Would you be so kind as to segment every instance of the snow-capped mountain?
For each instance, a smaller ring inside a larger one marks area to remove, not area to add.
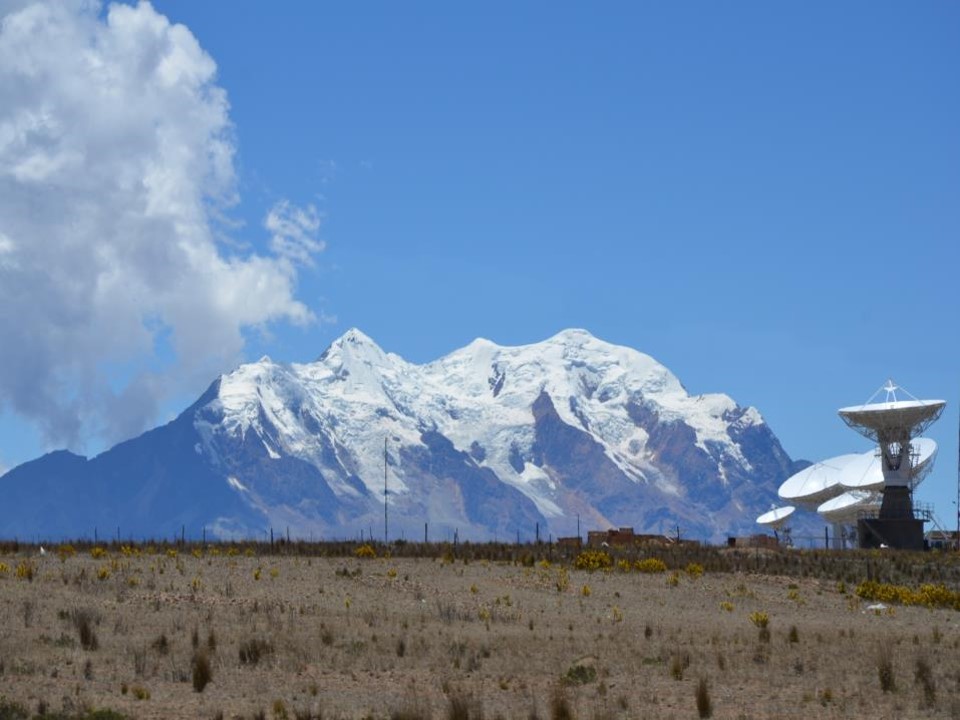
[[[418,366],[384,350],[358,330],[349,330],[311,364],[280,364],[264,358],[220,377],[197,402],[174,421],[88,460],[61,451],[18,467],[0,479],[0,492],[25,495],[50,514],[30,511],[2,521],[1,534],[91,534],[94,525],[109,533],[116,524],[124,535],[172,534],[185,525],[196,536],[201,526],[216,535],[258,535],[270,527],[302,537],[354,537],[365,531],[382,538],[386,481],[390,537],[421,538],[427,522],[431,538],[495,539],[531,538],[538,524],[542,537],[575,534],[578,516],[584,529],[631,525],[639,532],[667,532],[717,540],[730,533],[755,531],[754,518],[776,500],[775,489],[796,468],[760,415],[723,394],[689,395],[675,376],[648,355],[598,340],[584,330],[567,330],[541,343],[504,348],[482,338],[432,363]]]

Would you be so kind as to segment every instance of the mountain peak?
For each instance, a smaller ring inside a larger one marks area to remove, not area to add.
[[[379,347],[375,341],[356,327],[352,327],[331,343],[331,346],[337,345],[341,347],[345,345],[366,346],[373,347],[379,349]]]
[[[560,331],[550,338],[549,341],[558,341],[566,343],[581,342],[598,339],[587,330],[580,328],[568,328]]]
[[[386,353],[379,347],[375,341],[356,327],[349,329],[338,338],[332,342],[319,358],[320,362],[326,362],[338,357],[341,361],[352,359],[380,364],[386,359]]]

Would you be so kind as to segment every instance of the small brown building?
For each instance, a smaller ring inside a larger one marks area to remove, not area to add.
[[[568,537],[559,537],[557,540],[558,547],[562,549],[568,549],[578,551],[583,547],[582,538],[579,536],[572,536]]]
[[[604,531],[588,531],[587,546],[592,547],[615,546],[625,546],[634,544],[637,538],[632,527],[622,527],[618,529],[611,529]]]
[[[728,547],[745,548],[759,548],[776,549],[780,547],[780,543],[775,536],[764,534],[758,534],[754,535],[741,537],[732,537],[728,538]]]
[[[930,549],[947,550],[954,550],[958,549],[958,535],[956,531],[933,530],[926,533],[926,543]]]

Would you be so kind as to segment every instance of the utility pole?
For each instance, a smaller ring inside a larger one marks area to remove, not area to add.
[[[383,438],[383,544],[386,545],[389,541],[387,518],[387,438]]]

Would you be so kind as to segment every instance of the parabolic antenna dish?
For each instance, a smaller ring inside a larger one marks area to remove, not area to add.
[[[851,490],[825,502],[817,508],[817,512],[828,522],[846,524],[855,522],[862,512],[873,513],[879,511],[882,499],[880,494],[864,490]]]
[[[840,477],[840,484],[849,489],[879,491],[884,487],[884,480],[880,459],[875,449],[862,454],[855,460],[845,467]],[[938,446],[934,440],[926,438],[914,438],[911,443],[912,448],[911,487],[916,487],[929,473],[932,469]]]
[[[759,516],[756,522],[761,525],[768,526],[777,529],[781,527],[797,509],[793,506],[783,506],[771,510]]]
[[[839,483],[842,472],[846,466],[858,458],[861,454],[847,454],[825,460],[810,466],[788,478],[780,487],[778,491],[779,497],[785,500],[815,507],[826,501],[843,493],[846,489]]]
[[[841,408],[838,413],[847,425],[869,438],[879,442],[901,441],[899,436],[905,432],[909,438],[921,433],[932,423],[939,418],[946,404],[945,400],[921,400],[911,397],[907,399],[898,399],[898,395],[910,395],[890,380],[874,394],[871,400],[882,392],[886,393],[886,402],[868,402],[862,405]]]
[[[880,491],[884,486],[884,477],[882,472],[880,458],[875,448],[860,455],[845,467],[839,478],[841,485],[846,489]]]
[[[911,488],[916,488],[932,471],[936,457],[938,448],[937,444],[934,440],[927,438],[918,438],[913,440],[911,444],[914,451],[917,455],[914,465],[911,472]]]

